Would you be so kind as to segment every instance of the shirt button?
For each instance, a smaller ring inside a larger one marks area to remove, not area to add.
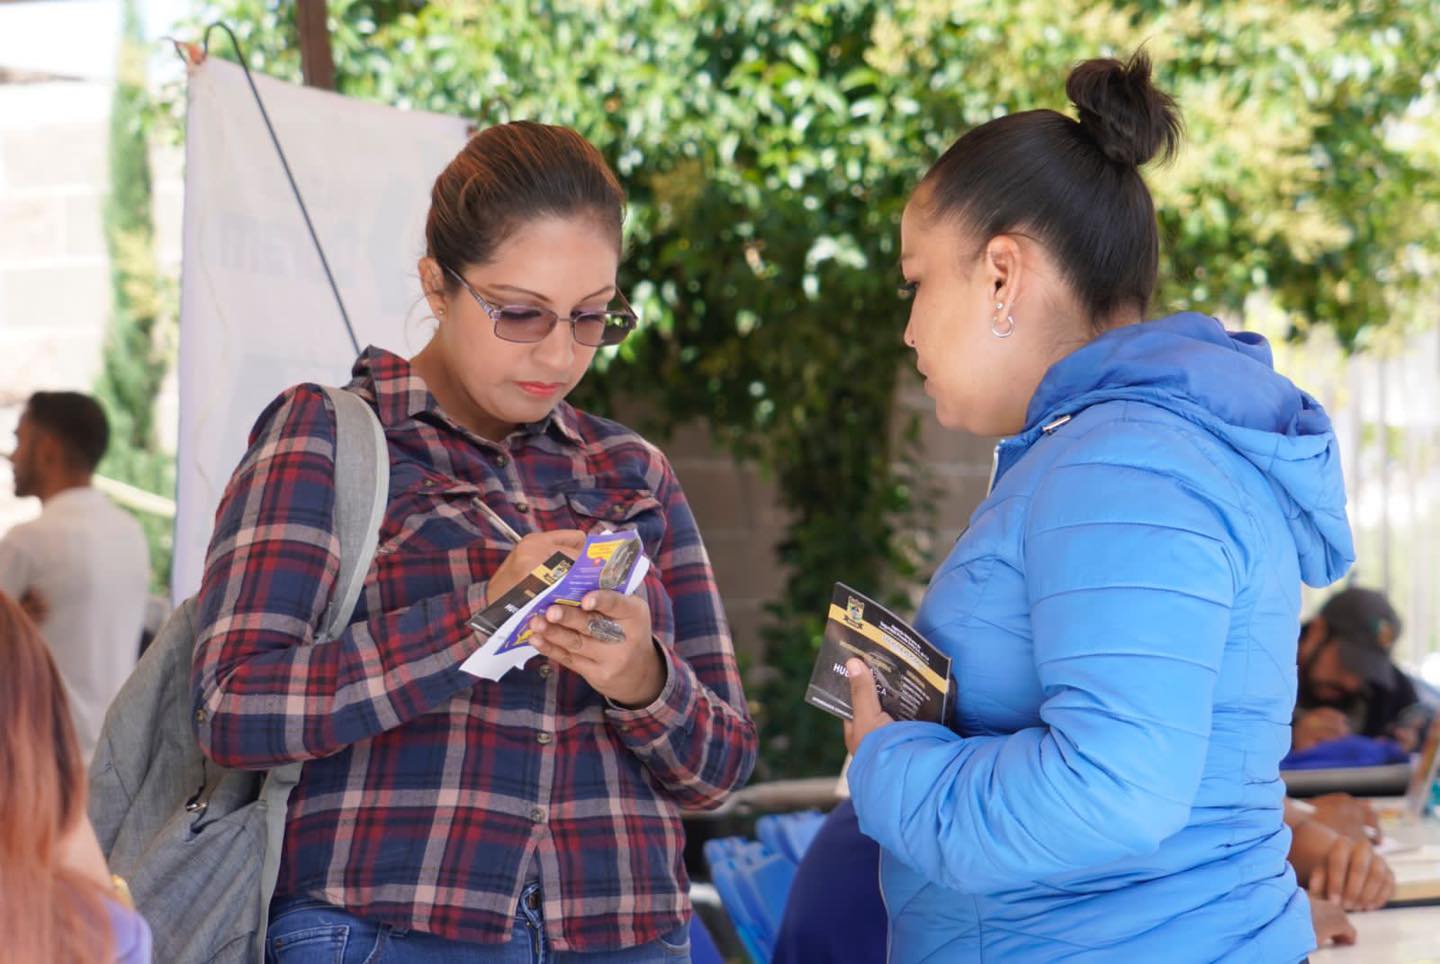
[[[533,823],[543,823],[546,819],[546,811],[544,807],[537,806],[531,809],[529,816]]]
[[[499,467],[504,468],[509,464],[509,457],[504,455],[499,455],[496,459],[496,463]]]
[[[517,510],[522,513],[528,513],[530,510],[530,505],[527,501],[523,500],[517,500],[514,505]]]
[[[611,515],[617,518],[622,517],[626,511],[624,506],[617,505],[611,509]]]
[[[207,713],[202,709],[195,712],[195,721],[203,724],[207,718]]]
[[[548,663],[544,663],[539,666],[537,670],[538,673],[541,678],[547,678],[551,675],[552,669],[551,665]]]
[[[542,745],[549,745],[553,740],[553,736],[550,732],[542,731],[536,734],[536,742]]]

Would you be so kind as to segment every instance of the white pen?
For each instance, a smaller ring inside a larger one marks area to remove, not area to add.
[[[500,533],[518,545],[522,537],[512,528],[489,506],[481,499],[477,499],[476,502],[482,512]]]

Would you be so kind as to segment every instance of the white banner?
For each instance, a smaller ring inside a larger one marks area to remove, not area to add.
[[[211,59],[189,74],[179,366],[180,412],[173,595],[177,601],[197,591],[219,497],[246,447],[250,427],[265,405],[286,387],[304,381],[344,385],[355,355],[314,246],[242,70],[229,62]],[[255,80],[336,279],[361,348],[370,343],[407,355],[419,350],[430,333],[415,264],[424,252],[423,227],[433,180],[464,143],[468,124],[459,118],[399,110],[256,76]]]

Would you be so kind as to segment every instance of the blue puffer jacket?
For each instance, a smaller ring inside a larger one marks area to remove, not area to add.
[[[951,727],[898,722],[866,737],[848,775],[862,830],[885,848],[882,871],[894,962],[1007,961],[1298,962],[1315,944],[1306,901],[1289,867],[1278,763],[1287,750],[1295,693],[1300,581],[1319,586],[1336,581],[1353,559],[1339,455],[1328,418],[1318,404],[1273,370],[1269,346],[1255,334],[1228,334],[1210,317],[1187,314],[1111,331],[1050,369],[1030,405],[1027,430],[998,446],[994,487],[930,585],[916,627],[953,657],[959,696]]]

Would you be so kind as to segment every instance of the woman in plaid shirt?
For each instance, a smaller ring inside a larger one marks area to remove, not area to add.
[[[688,903],[680,810],[714,807],[750,776],[756,743],[713,575],[691,511],[666,458],[637,434],[565,403],[600,346],[622,341],[636,319],[616,286],[624,194],[599,152],[571,130],[521,122],[476,134],[435,182],[420,275],[438,329],[422,352],[408,360],[372,346],[357,359],[350,388],[374,406],[386,434],[391,465],[390,495],[376,556],[349,628],[333,642],[314,639],[340,565],[334,526],[335,414],[318,386],[286,390],[261,416],[220,507],[201,592],[194,681],[196,733],[207,754],[221,765],[257,769],[304,760],[303,775],[291,798],[267,951],[274,962],[561,961],[649,962],[688,959]],[[532,662],[497,682],[477,680],[458,667],[484,641],[469,620],[558,549],[577,550],[586,531],[602,525],[637,529],[655,566],[634,597],[597,593],[593,611],[543,614]],[[607,642],[590,634],[597,614],[619,625],[624,640]],[[525,536],[516,545],[487,514]]]

